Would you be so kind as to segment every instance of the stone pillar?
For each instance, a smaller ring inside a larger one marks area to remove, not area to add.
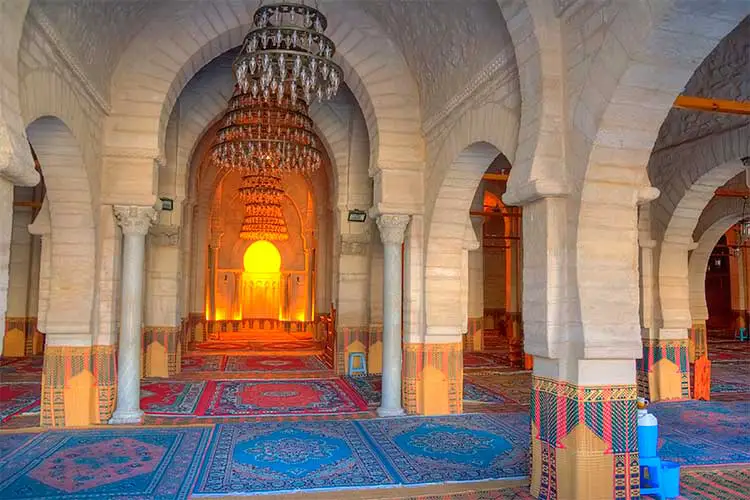
[[[733,316],[733,323],[730,327],[735,331],[739,328],[746,327],[745,317],[746,313],[745,306],[745,298],[746,294],[745,283],[744,259],[741,258],[742,252],[736,253],[730,252],[729,256],[731,303],[731,308]],[[736,247],[739,243],[739,238],[736,229],[732,228],[726,233],[727,245]]]
[[[115,411],[109,424],[127,424],[140,423],[143,415],[140,405],[141,353],[141,339],[143,312],[143,286],[145,247],[145,237],[150,226],[157,221],[157,213],[152,207],[115,205],[114,210],[115,217],[122,230],[124,239],[122,260],[123,264],[122,279],[120,331],[118,349],[118,380],[117,399]]]
[[[177,375],[180,371],[182,349],[179,322],[179,283],[181,263],[179,248],[180,238],[180,227],[172,225],[159,225],[151,228],[148,241],[147,263],[146,304],[144,312],[143,351],[143,376],[148,377],[167,377]]]
[[[336,318],[336,330],[335,367],[338,374],[345,374],[348,369],[348,358],[351,353],[360,352],[367,354],[368,359],[377,354],[368,354],[371,294],[370,249],[370,235],[367,231],[360,233],[341,234],[338,264],[338,292]]]
[[[521,219],[518,217],[520,210],[509,207],[509,216],[505,219],[510,228],[507,241],[506,260],[506,271],[505,275],[506,281],[506,302],[505,306],[507,322],[506,330],[508,337],[510,351],[509,355],[511,363],[515,365],[521,365],[523,356],[523,342],[520,304],[521,270],[521,249],[520,232]]]
[[[377,410],[377,414],[382,417],[403,415],[404,411],[401,404],[402,347],[401,342],[402,318],[401,312],[402,306],[402,246],[404,239],[404,232],[409,221],[409,216],[388,214],[378,216],[377,222],[384,248],[383,317],[383,343],[382,390],[381,405]]]
[[[482,243],[484,217],[478,216],[471,217],[473,241],[469,241],[468,254],[468,322],[464,345],[464,351],[482,351],[484,347],[484,259]]]
[[[209,248],[210,257],[209,278],[209,295],[210,319],[214,321],[216,320],[216,293],[218,272],[219,254],[223,233],[213,233],[212,236]]]
[[[14,188],[11,182],[0,176],[0,355],[3,355],[3,348],[9,284],[9,270],[11,239],[13,223],[13,203],[14,197],[13,190]]]

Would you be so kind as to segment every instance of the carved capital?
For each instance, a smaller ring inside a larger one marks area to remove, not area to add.
[[[113,210],[115,218],[118,224],[122,229],[123,235],[131,234],[146,235],[150,227],[158,221],[158,213],[153,207],[139,206],[114,205]]]
[[[377,225],[379,229],[382,241],[384,245],[399,245],[403,243],[405,230],[411,217],[407,215],[383,214],[378,217],[377,221]]]
[[[180,237],[180,227],[172,225],[170,226],[155,226],[151,228],[150,233],[154,245],[159,246],[164,246],[173,247],[179,245]]]

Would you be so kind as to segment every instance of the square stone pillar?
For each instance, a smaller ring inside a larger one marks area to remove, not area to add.
[[[463,412],[463,346],[461,342],[452,343],[404,343],[403,394],[403,401],[406,412],[410,414],[431,415],[458,414]]]

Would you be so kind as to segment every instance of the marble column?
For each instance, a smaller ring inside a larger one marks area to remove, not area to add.
[[[404,238],[404,233],[409,220],[409,215],[388,215],[379,215],[377,222],[384,248],[383,313],[383,354],[381,406],[377,410],[377,414],[382,417],[404,415],[401,403],[402,348],[401,341],[402,271],[402,245]]]
[[[140,405],[141,351],[141,335],[143,311],[143,284],[145,248],[145,238],[150,226],[157,221],[157,212],[151,207],[114,205],[114,216],[122,229],[124,239],[123,243],[121,293],[121,314],[118,353],[118,379],[116,408],[109,424],[127,424],[140,423],[143,415]]]

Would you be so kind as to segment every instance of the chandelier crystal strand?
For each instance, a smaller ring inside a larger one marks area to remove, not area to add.
[[[282,201],[284,194],[280,174],[271,172],[262,172],[247,175],[243,177],[243,181],[239,191],[241,199],[245,202],[245,213],[240,234],[240,239],[251,240],[285,241],[289,237],[285,219],[282,210]]]
[[[237,82],[244,93],[248,93],[254,97],[283,95],[287,93],[294,99],[301,93],[307,103],[311,103],[314,97],[319,101],[328,100],[335,96],[342,80],[342,70],[333,60],[335,45],[324,33],[327,27],[327,18],[314,7],[296,3],[278,3],[258,7],[253,18],[253,27],[245,38],[240,54],[234,62],[233,69]]]
[[[212,160],[222,168],[251,170],[256,171],[269,169],[290,172],[311,173],[320,168],[323,156],[318,138],[314,131],[314,124],[307,114],[307,104],[302,98],[293,99],[287,94],[280,94],[276,99],[257,97],[242,93],[238,89],[231,99],[211,151]]]

